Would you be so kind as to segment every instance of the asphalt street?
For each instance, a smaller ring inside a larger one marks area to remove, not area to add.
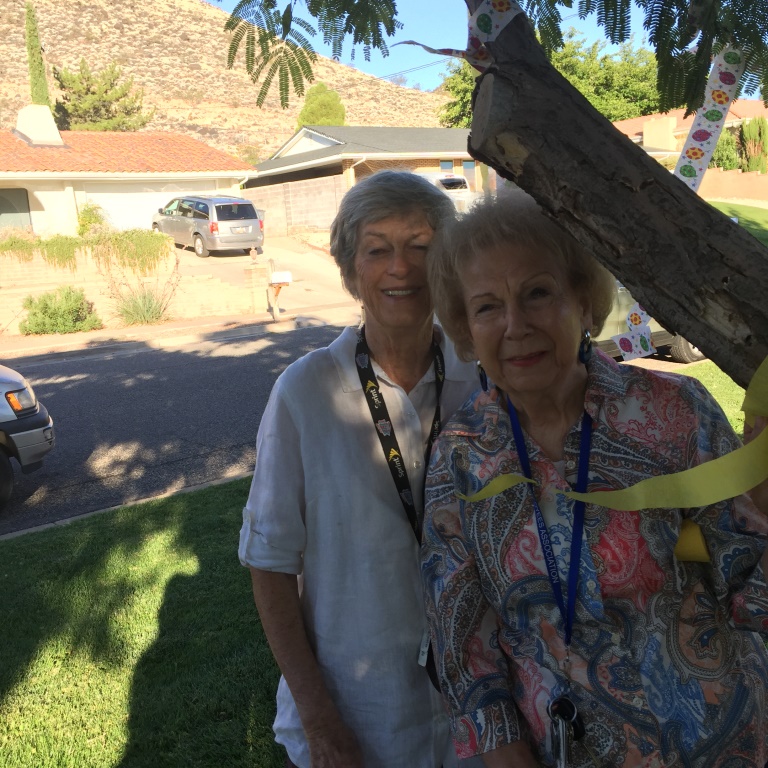
[[[25,363],[22,370],[54,418],[57,444],[39,471],[25,476],[17,472],[17,484],[12,500],[0,516],[0,535],[224,478],[242,475],[253,469],[257,428],[274,381],[287,365],[310,350],[328,344],[342,329],[330,325],[297,329],[287,333],[258,332],[254,337],[202,342],[163,349],[147,348],[112,349],[102,354],[73,354]]]

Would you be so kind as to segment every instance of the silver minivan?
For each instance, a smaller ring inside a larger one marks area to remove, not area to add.
[[[170,235],[178,245],[193,247],[197,256],[204,258],[212,251],[233,250],[242,250],[248,253],[253,249],[261,253],[264,240],[264,221],[263,212],[257,210],[250,200],[232,196],[197,195],[178,197],[173,199],[153,216],[152,229]]]

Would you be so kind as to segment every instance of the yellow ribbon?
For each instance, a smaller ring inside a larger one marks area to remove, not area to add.
[[[569,498],[622,511],[632,511],[648,508],[691,508],[711,505],[743,494],[768,479],[768,427],[750,443],[726,455],[692,468],[677,473],[649,478],[622,490],[579,493],[572,491],[554,491]],[[755,373],[746,391],[742,409],[748,424],[754,424],[754,416],[768,416],[768,358],[766,358]],[[709,555],[700,527],[690,520],[684,519],[675,552],[677,559],[709,562]],[[469,496],[457,493],[459,499],[472,502],[479,501],[495,496],[523,482],[535,482],[520,475],[505,475],[496,477],[478,492]]]

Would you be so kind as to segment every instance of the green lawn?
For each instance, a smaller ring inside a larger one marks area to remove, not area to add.
[[[712,362],[708,360],[681,368],[679,372],[699,379],[712,394],[723,409],[734,430],[741,436],[743,432],[743,414],[740,409],[744,398],[744,390],[735,383]]]
[[[188,766],[282,768],[284,758],[273,742],[271,728],[277,672],[257,619],[247,572],[237,561],[236,547],[248,482],[236,482],[100,515],[63,527],[0,542],[0,767],[5,768],[135,768],[167,768]]]
[[[768,209],[756,207],[717,202],[713,202],[711,205],[731,217],[738,217],[740,226],[742,226],[764,245],[768,247]]]
[[[0,542],[0,768],[283,768],[282,751],[273,744],[271,728],[277,672],[260,627],[252,599],[247,571],[237,563],[236,546],[249,481],[243,480],[95,516],[71,525]],[[698,377],[714,393],[737,428],[742,391],[710,361],[685,367],[684,373]]]

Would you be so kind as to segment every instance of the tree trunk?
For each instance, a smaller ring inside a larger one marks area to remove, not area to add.
[[[743,387],[768,353],[768,250],[739,226],[704,201],[616,129],[549,64],[525,16],[520,14],[488,45],[496,64],[477,81],[469,152],[532,195],[543,209],[596,256],[662,325],[688,338]]]

